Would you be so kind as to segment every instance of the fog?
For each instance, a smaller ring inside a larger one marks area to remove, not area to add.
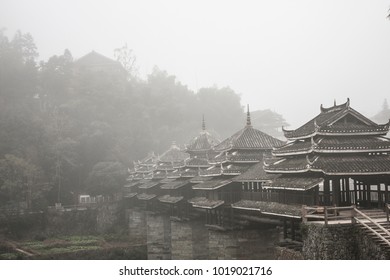
[[[271,109],[283,115],[294,128],[319,112],[319,104],[330,106],[335,101],[342,103],[349,97],[353,107],[370,117],[379,111],[384,100],[388,95],[388,79],[390,72],[390,23],[386,18],[390,1],[291,1],[285,0],[273,1],[144,1],[60,1],[0,0],[0,26],[7,28],[7,33],[10,37],[17,30],[31,33],[37,45],[41,59],[45,60],[55,54],[61,54],[67,47],[76,59],[93,50],[113,58],[113,50],[127,43],[137,57],[140,75],[145,76],[150,73],[154,65],[165,70],[193,90],[214,85],[229,86],[241,95],[242,104],[250,103],[252,109]]]

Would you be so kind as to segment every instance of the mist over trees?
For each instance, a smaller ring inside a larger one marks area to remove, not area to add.
[[[115,50],[116,61],[93,52],[77,60],[72,57],[71,51],[65,50],[63,54],[51,56],[47,61],[37,62],[38,52],[31,34],[18,32],[10,39],[0,29],[0,202],[1,206],[15,204],[36,209],[59,202],[71,205],[78,193],[111,194],[125,183],[127,167],[131,166],[133,161],[143,158],[150,151],[162,154],[174,140],[181,145],[189,142],[201,129],[202,114],[205,115],[207,129],[221,139],[227,137],[245,125],[245,114],[240,102],[240,95],[227,87],[220,88],[216,87],[201,88],[196,94],[165,71],[155,67],[145,80],[138,78],[134,55],[127,46]],[[267,132],[274,132],[285,123],[283,117],[266,109],[254,114],[254,125],[259,124]]]

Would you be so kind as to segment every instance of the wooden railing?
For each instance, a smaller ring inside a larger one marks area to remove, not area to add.
[[[360,223],[362,225],[373,233],[388,245],[390,246],[390,241],[387,239],[381,234],[366,222],[361,219],[360,219],[356,217],[352,217],[353,221]],[[354,206],[354,211],[365,219],[369,221],[374,225],[380,229],[389,239],[390,237],[390,232],[381,225],[359,210],[355,207]]]
[[[304,223],[307,222],[309,218],[320,220],[324,220],[325,225],[328,225],[328,222],[332,220],[345,220],[350,219],[353,215],[353,211],[354,207],[352,206],[341,207],[331,206],[316,206],[318,207],[310,206],[305,206],[305,204],[302,208],[302,218]],[[340,212],[344,211],[350,211],[350,215],[345,216],[340,216]]]
[[[320,206],[322,207],[304,206],[302,208],[302,217],[304,224],[310,219],[323,220],[325,225],[328,225],[329,221],[335,220],[342,221],[340,220],[349,221],[353,224],[359,223],[379,238],[389,246],[390,246],[390,232],[380,224],[367,215],[363,212],[357,209],[355,205],[344,207]],[[387,222],[389,222],[390,205],[386,204],[385,209],[386,210]]]

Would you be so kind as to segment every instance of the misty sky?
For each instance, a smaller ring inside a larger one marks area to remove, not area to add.
[[[390,0],[329,0],[321,1],[311,0],[303,1],[281,0],[256,1],[166,0],[162,1],[142,0],[138,1],[112,0],[86,1],[66,0],[0,0],[0,27],[8,28],[6,34],[12,36],[18,28],[23,32],[30,32],[34,38],[40,53],[40,59],[46,59],[55,54],[62,54],[67,47],[76,59],[93,50],[113,58],[113,50],[126,44],[134,50],[140,70],[141,77],[145,77],[155,65],[167,71],[192,90],[214,85],[228,86],[242,95],[242,104],[250,103],[251,109],[271,109],[283,115],[294,128],[318,113],[320,104],[331,106],[335,98],[338,103],[345,102],[347,97],[351,97],[351,106],[370,117],[380,110],[384,99],[390,99],[390,22],[386,17],[390,4]]]

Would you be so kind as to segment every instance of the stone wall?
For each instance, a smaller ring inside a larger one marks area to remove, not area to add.
[[[304,256],[303,256],[302,252],[298,251],[288,248],[284,247],[279,247],[279,246],[275,248],[275,259],[280,260],[304,260]]]
[[[304,232],[303,255],[305,259],[326,260],[335,260],[340,259],[344,260],[357,259],[369,260],[384,259],[390,259],[390,256],[387,252],[387,250],[379,245],[357,225],[348,224],[342,225],[327,225],[310,223],[302,226]]]
[[[152,213],[146,213],[147,242],[147,247],[148,259],[161,260],[167,260],[171,259],[171,224],[170,217],[166,215],[160,215]]]
[[[209,256],[209,233],[207,229],[205,229],[204,220],[202,219],[198,219],[200,220],[191,220],[190,225],[191,223],[192,233],[192,241],[193,247],[192,245],[193,252],[192,250],[193,259],[198,260],[210,259]]]
[[[390,258],[390,253],[389,249],[386,248],[373,241],[373,239],[369,236],[361,229],[356,229],[355,232],[356,236],[356,240],[360,241],[359,242],[357,248],[357,259],[368,260],[389,260]]]
[[[147,241],[146,215],[146,212],[141,210],[133,209],[127,209],[126,211],[128,224],[129,238],[129,240],[130,244],[135,245],[146,245]]]
[[[189,260],[193,259],[193,247],[196,247],[192,241],[193,235],[192,227],[191,223],[175,221],[171,221],[171,258],[174,260]]]
[[[303,253],[305,259],[322,260],[341,259],[346,260],[351,259],[355,259],[356,253],[356,245],[353,226],[349,224],[343,225],[330,225],[326,226],[322,224],[312,224],[303,225],[304,234]]]

